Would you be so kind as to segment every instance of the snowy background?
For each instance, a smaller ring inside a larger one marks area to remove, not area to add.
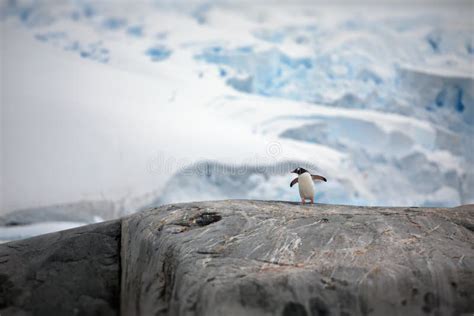
[[[327,183],[317,184],[316,201],[326,203],[402,206],[453,206],[474,202],[474,2],[447,1],[344,3],[333,5],[276,2],[180,1],[26,1],[4,0],[0,2],[1,54],[1,179],[0,240],[10,240],[118,217],[150,206],[187,201],[234,198],[298,200],[297,188],[290,188],[291,170],[300,165],[329,179]]]

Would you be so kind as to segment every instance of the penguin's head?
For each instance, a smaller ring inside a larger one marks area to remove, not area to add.
[[[307,172],[307,170],[303,168],[299,167],[295,169],[290,173],[295,173],[299,175],[303,174],[303,173]]]

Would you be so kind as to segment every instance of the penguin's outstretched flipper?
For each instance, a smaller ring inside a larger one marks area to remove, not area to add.
[[[292,180],[290,184],[290,188],[291,187],[298,182],[298,178],[296,178]]]
[[[315,180],[321,180],[325,182],[327,182],[327,179],[325,177],[318,175],[311,175],[312,179]]]

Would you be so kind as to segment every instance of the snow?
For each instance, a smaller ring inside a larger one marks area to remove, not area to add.
[[[418,3],[332,6],[319,4],[275,5],[232,4],[227,2],[123,2],[119,5],[79,0],[58,2],[16,1],[2,2],[0,6],[2,77],[2,122],[1,126],[2,200],[0,214],[15,213],[23,217],[25,234],[21,235],[22,226],[0,227],[0,239],[5,240],[67,227],[61,212],[87,212],[87,222],[94,218],[111,219],[152,205],[197,200],[238,198],[298,200],[298,191],[288,187],[293,176],[287,172],[300,164],[327,177],[328,183],[318,184],[316,201],[328,203],[407,206],[416,205],[452,206],[474,202],[474,71],[472,3],[434,4],[429,1]],[[109,201],[114,205],[99,212],[101,201]]]
[[[0,227],[0,243],[2,243],[14,240],[23,239],[39,235],[53,232],[63,230],[74,228],[84,225],[84,223],[66,222],[51,222],[48,221],[29,225],[15,226]]]

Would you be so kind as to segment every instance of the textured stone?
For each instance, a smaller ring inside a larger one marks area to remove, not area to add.
[[[119,307],[120,273],[120,243],[121,221],[116,220],[109,222],[101,223],[4,244],[0,244],[0,316],[12,315],[118,315]]]
[[[472,205],[453,209],[361,207],[328,205],[301,206],[292,203],[247,201],[220,201],[169,205],[136,214],[122,220],[122,261],[121,310],[123,315],[380,315],[420,315],[424,314],[455,315],[474,311],[474,209]]]
[[[169,205],[141,212],[120,220],[93,225],[0,245],[0,315],[7,315],[211,315],[455,315],[474,313],[474,205],[455,208],[397,208],[326,205],[298,205],[294,203],[232,200]]]

